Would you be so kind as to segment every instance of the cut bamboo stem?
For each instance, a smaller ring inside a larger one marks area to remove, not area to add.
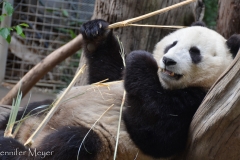
[[[128,24],[128,26],[144,27],[146,27],[159,28],[174,29],[178,29],[185,28],[185,26],[174,26],[160,25],[149,25],[135,24]]]
[[[109,25],[109,27],[107,28],[111,29],[115,28],[128,26],[128,25],[144,19],[151,17],[155,15],[156,15],[166,12],[175,8],[177,8],[181,6],[186,5],[195,1],[197,0],[187,0],[182,2],[181,2],[171,6],[155,11],[141,16],[130,19],[123,21],[119,22]]]
[[[116,160],[117,156],[117,153],[119,141],[120,131],[121,123],[122,119],[121,121],[122,118],[123,106],[125,102],[126,95],[126,91],[124,90],[122,102],[120,107],[120,111],[119,114],[120,112],[119,117],[118,127],[116,141],[114,153],[114,160]]]
[[[76,81],[83,72],[85,70],[86,66],[85,63],[78,72],[72,81],[67,88],[54,104],[50,111],[49,111],[47,115],[35,131],[29,138],[24,145],[27,146],[31,146],[31,145],[34,141],[37,136],[42,130],[51,118],[52,116],[58,108],[60,103],[62,102],[62,100],[64,97],[72,87],[75,83]]]

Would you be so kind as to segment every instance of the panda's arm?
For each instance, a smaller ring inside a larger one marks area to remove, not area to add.
[[[123,62],[119,51],[120,51],[119,43],[118,42],[112,31],[107,28],[109,24],[106,21],[99,19],[95,20],[94,20],[84,23],[81,27],[80,32],[82,33],[84,42],[83,45],[84,52],[86,56],[87,60],[87,64],[89,69],[89,78],[88,80],[90,84],[96,82],[101,81],[108,78],[110,82],[111,81],[123,79],[122,78]]]
[[[127,107],[123,115],[124,121],[128,132],[131,138],[136,145],[142,152],[155,158],[172,156],[184,149],[187,140],[188,130],[192,117],[206,94],[201,88],[191,88],[171,90],[167,90],[162,87],[157,74],[158,66],[154,58],[150,53],[143,51],[134,51],[127,56],[126,63],[126,68],[124,78],[124,84],[127,95]]]

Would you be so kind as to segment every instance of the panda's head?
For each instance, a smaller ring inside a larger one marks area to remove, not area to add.
[[[154,53],[154,57],[157,61],[159,68],[158,72],[159,78],[164,88],[169,89],[176,89],[190,87],[194,86],[209,89],[220,75],[230,64],[233,59],[233,54],[230,53],[229,45],[227,45],[227,41],[218,33],[205,27],[199,26],[194,26],[182,29],[181,29],[174,32],[164,38],[156,45]]]

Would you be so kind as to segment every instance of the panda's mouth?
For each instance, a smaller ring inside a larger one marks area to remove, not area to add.
[[[173,78],[177,80],[179,80],[183,75],[175,73],[169,70],[160,68],[161,73],[163,73],[163,75]]]

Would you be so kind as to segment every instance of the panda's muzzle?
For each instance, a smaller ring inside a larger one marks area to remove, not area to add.
[[[164,65],[164,69],[162,68],[160,68],[160,71],[163,75],[164,76],[167,78],[170,78],[175,80],[179,80],[183,75],[179,74],[176,73],[171,71],[172,70],[165,69],[174,66],[178,63],[174,60],[165,56],[162,58],[162,61]]]
[[[177,62],[170,58],[168,58],[164,56],[162,60],[165,65],[168,66],[175,65]]]
[[[165,67],[164,69],[160,68],[161,73],[165,75],[166,76],[173,78],[177,80],[179,80],[183,75],[175,73],[169,70],[168,71]]]

